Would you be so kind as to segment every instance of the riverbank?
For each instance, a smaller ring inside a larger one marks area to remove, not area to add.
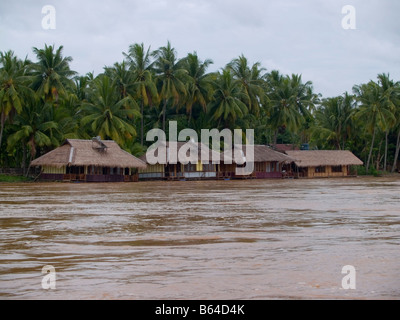
[[[36,180],[32,177],[28,177],[20,175],[4,174],[0,174],[0,183],[21,183],[25,182],[28,183],[37,182],[41,182],[41,180]],[[354,177],[362,178],[385,177],[389,177],[400,178],[400,174],[398,173],[383,173],[376,175],[377,174],[371,175],[358,175]],[[318,179],[329,179],[327,178],[315,178]],[[44,182],[48,182],[50,181],[46,181]],[[140,181],[138,182],[142,182],[144,181]]]
[[[14,175],[0,174],[0,184],[1,182],[12,183],[31,182],[33,181],[33,178],[29,177],[22,176],[18,175]]]

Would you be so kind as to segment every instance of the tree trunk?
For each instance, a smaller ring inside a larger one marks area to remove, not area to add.
[[[400,149],[400,129],[398,135],[397,139],[395,155],[394,161],[391,172],[394,173],[394,171],[395,171],[397,167],[397,163]]]
[[[5,122],[5,115],[3,111],[0,116],[0,121],[1,125],[0,130],[0,149],[1,147],[3,134]]]
[[[166,125],[165,121],[166,123],[166,113],[167,99],[164,100],[163,109],[163,121],[162,123],[164,133],[165,131]]]
[[[28,168],[26,172],[25,177],[28,177],[31,166],[31,163],[33,159],[32,154],[30,157],[29,164]]]
[[[277,128],[274,132],[274,135],[273,142],[275,146],[277,144],[277,140],[278,130]]]
[[[384,163],[384,172],[386,172],[387,168],[387,161],[388,145],[388,131],[386,131],[385,136],[385,146]]]
[[[144,105],[142,100],[141,105],[141,146],[145,145],[144,144]]]
[[[190,123],[192,115],[192,108],[190,108],[188,122],[188,128],[190,125]]]
[[[376,161],[376,166],[375,166],[377,171],[381,170],[380,169],[380,163],[383,157],[381,157],[381,148],[383,140],[382,142],[382,139],[379,143],[378,154]]]
[[[370,162],[372,154],[373,146],[374,146],[375,136],[375,127],[373,130],[373,133],[371,145],[368,157],[366,169],[366,173],[368,174]]]
[[[26,146],[23,142],[22,150],[23,148],[23,153],[22,158],[21,167],[23,170],[23,175],[25,175],[26,163],[26,157],[27,153]]]

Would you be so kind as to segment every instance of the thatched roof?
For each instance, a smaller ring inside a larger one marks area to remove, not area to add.
[[[347,150],[306,150],[302,151],[285,151],[289,156],[295,159],[295,164],[299,167],[308,167],[329,166],[352,165],[363,165],[363,162],[359,159],[351,152]]]
[[[278,162],[289,163],[295,160],[285,154],[278,152],[267,146],[263,145],[254,145],[254,162]],[[222,162],[227,161],[235,163],[237,159],[235,159],[234,154],[234,148],[232,148],[232,154],[226,158],[224,156],[224,152],[218,152],[211,149],[201,142],[197,143],[198,156],[197,160],[199,161],[206,158],[204,156],[208,153],[209,158],[210,162],[214,159],[218,159],[219,163],[224,163]],[[177,142],[177,149],[178,153],[183,146],[196,148],[196,143],[189,141],[189,146],[187,144],[188,142]],[[242,155],[248,161],[246,156],[247,150],[247,145],[242,146],[237,148],[244,151]],[[146,161],[146,154],[145,154],[139,158],[143,161]],[[170,143],[166,141],[166,147],[170,147]],[[155,152],[154,156],[157,157],[159,153]],[[195,162],[194,156],[192,161],[189,162]],[[189,154],[187,151],[187,157]]]
[[[276,151],[269,147],[264,145],[254,145],[254,162],[271,162],[290,163],[294,161],[295,160],[291,157],[287,155],[280,152]],[[245,157],[247,153],[247,146],[243,144],[242,148],[244,152]]]
[[[91,166],[89,165],[104,167],[135,168],[146,168],[146,164],[142,161],[129,153],[121,149],[116,142],[110,140],[108,141],[87,140],[67,139],[63,145],[48,153],[32,161],[31,166],[49,166],[53,167],[72,166]]]
[[[286,151],[293,150],[300,150],[299,147],[293,144],[272,144],[271,147],[272,149],[277,151],[280,152],[285,153]]]

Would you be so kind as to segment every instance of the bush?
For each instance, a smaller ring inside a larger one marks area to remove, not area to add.
[[[33,179],[29,177],[21,176],[10,175],[6,175],[2,174],[4,175],[0,175],[0,182],[7,182],[11,183],[16,182],[25,182],[32,181]]]
[[[382,172],[377,170],[375,169],[377,168],[371,167],[369,168],[368,172],[366,172],[366,168],[363,166],[358,168],[358,175],[370,175],[376,177],[382,175]]]

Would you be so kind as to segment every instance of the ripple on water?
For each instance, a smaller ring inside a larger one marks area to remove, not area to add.
[[[400,281],[398,275],[400,260],[400,216],[397,197],[400,181],[394,178],[364,179],[214,181],[161,183],[93,184],[48,183],[32,184],[0,184],[0,297],[6,299],[20,298],[37,299],[59,298],[88,299],[204,299],[367,298],[400,298]],[[57,289],[50,294],[40,288],[41,268],[48,263],[57,269]],[[355,266],[357,271],[357,290],[351,292],[341,289],[342,267],[349,264]]]

